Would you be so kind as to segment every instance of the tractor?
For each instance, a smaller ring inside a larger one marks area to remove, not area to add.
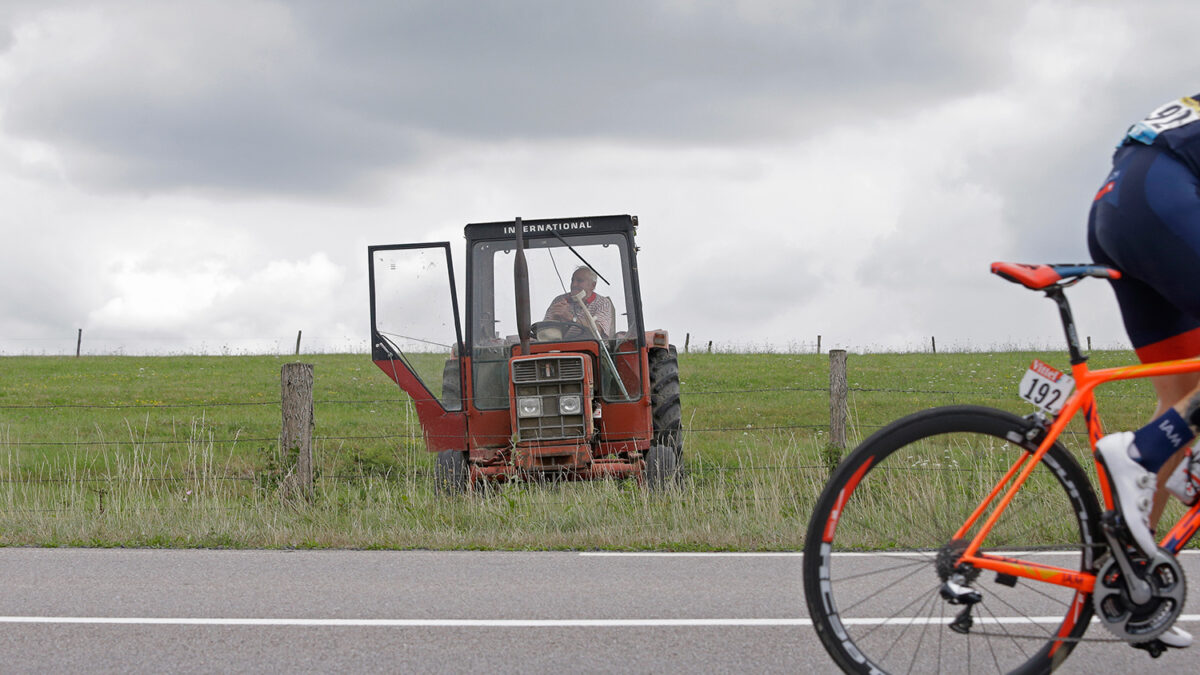
[[[638,220],[633,215],[606,216],[466,224],[465,322],[461,322],[450,242],[368,246],[372,361],[411,397],[427,450],[436,453],[434,481],[439,494],[462,494],[508,480],[580,480],[632,477],[653,491],[680,483],[683,477],[680,392],[677,354],[665,330],[644,329],[635,240]],[[594,289],[575,292],[575,275]]]

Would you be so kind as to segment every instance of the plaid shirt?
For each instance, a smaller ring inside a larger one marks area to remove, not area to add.
[[[593,293],[590,299],[585,299],[584,303],[594,319],[603,337],[608,338],[612,337],[614,333],[615,311],[612,301],[607,297]],[[567,300],[573,314],[573,320],[583,325],[588,325],[587,320],[578,305],[570,300],[569,294],[564,294],[557,297],[552,301],[551,306],[560,300]],[[549,314],[549,308],[544,320],[555,320]]]

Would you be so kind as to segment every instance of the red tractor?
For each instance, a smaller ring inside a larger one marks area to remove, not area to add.
[[[681,409],[677,357],[665,331],[644,329],[635,242],[637,217],[624,215],[467,224],[465,336],[460,318],[449,242],[369,246],[372,360],[412,398],[428,450],[436,453],[435,485],[439,493],[463,493],[484,483],[516,477],[578,479],[634,477],[652,489],[662,489],[682,479]],[[531,298],[546,308],[544,320],[530,322]]]

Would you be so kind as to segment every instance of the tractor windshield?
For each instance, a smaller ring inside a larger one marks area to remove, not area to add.
[[[627,310],[637,306],[630,277],[630,261],[627,238],[620,233],[574,235],[565,238],[526,236],[525,244],[533,338],[536,343],[595,341],[602,345],[600,362],[596,364],[603,398],[613,401],[631,400],[640,396],[640,369],[637,315]],[[470,329],[474,367],[475,401],[478,408],[507,408],[507,362],[514,344],[519,344],[514,277],[515,241],[477,241],[472,251],[472,325]]]

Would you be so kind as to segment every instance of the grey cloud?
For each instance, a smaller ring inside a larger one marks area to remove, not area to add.
[[[704,258],[698,256],[681,276],[657,287],[659,291],[645,297],[647,321],[655,323],[652,317],[659,316],[662,324],[676,330],[696,322],[697,312],[702,317],[699,323],[709,327],[721,327],[729,333],[737,334],[740,327],[759,326],[768,323],[780,313],[804,307],[812,299],[828,289],[822,288],[823,280],[803,263],[814,259],[814,252],[798,250],[789,246],[737,247],[730,241],[720,252]],[[674,295],[662,294],[668,288],[676,291]]]
[[[437,152],[424,141],[441,137],[476,141],[588,138],[633,142],[722,144],[820,133],[823,127],[909,110],[934,97],[991,86],[1006,72],[1002,26],[1021,19],[1011,5],[913,8],[886,3],[746,3],[697,6],[666,2],[526,3],[368,3],[353,6],[316,2],[274,7],[258,18],[275,41],[244,30],[228,36],[226,27],[242,20],[242,6],[234,4],[197,24],[145,22],[163,32],[144,44],[124,23],[136,20],[144,5],[133,3],[108,15],[117,39],[110,50],[87,64],[45,69],[18,79],[6,106],[4,123],[8,133],[61,147],[78,180],[100,187],[149,191],[191,187],[287,193],[337,192],[360,184],[378,170],[409,166]],[[177,69],[169,79],[153,75],[164,61]],[[188,44],[173,52],[175,37]],[[212,58],[194,49],[206,44]]]

